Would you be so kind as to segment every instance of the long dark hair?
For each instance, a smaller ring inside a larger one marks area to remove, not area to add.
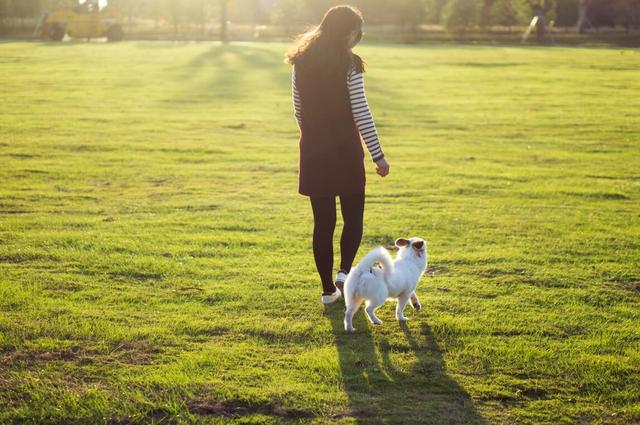
[[[354,31],[359,30],[357,42],[362,36],[362,28],[363,20],[362,13],[357,9],[351,6],[342,5],[332,7],[326,12],[319,25],[297,37],[291,49],[287,52],[285,61],[290,64],[307,64],[331,74],[337,73],[346,74],[353,56],[350,45],[351,35]]]

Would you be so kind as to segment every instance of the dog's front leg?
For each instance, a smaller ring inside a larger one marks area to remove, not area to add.
[[[398,299],[398,301],[396,307],[396,317],[398,321],[405,321],[409,319],[403,315],[403,312],[409,299],[411,296],[411,294],[402,294]]]
[[[421,304],[414,291],[411,295],[411,301],[413,308],[417,310],[417,311],[421,310]]]

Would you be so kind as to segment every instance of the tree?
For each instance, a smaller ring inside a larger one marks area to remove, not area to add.
[[[229,40],[228,31],[228,24],[227,26],[228,18],[228,0],[219,0],[220,6],[220,37],[222,42],[226,44]]]
[[[14,17],[22,19],[22,30],[26,29],[25,26],[25,19],[34,17],[39,15],[42,9],[42,5],[40,0],[21,0],[17,1],[11,1],[10,3],[9,14]]]
[[[619,23],[625,26],[629,30],[635,29],[636,30],[640,29],[640,0],[618,0],[618,7],[617,7],[619,19]]]
[[[555,18],[555,12],[556,4],[555,0],[520,0],[520,4],[522,12],[526,17],[527,13],[530,21],[533,17],[537,17],[536,26],[536,37],[538,42],[540,43],[544,42],[548,26],[548,22]]]
[[[10,5],[10,0],[0,0],[0,34],[1,34],[5,31],[5,27],[6,19],[7,19],[9,15]]]
[[[547,21],[555,20],[556,0],[518,0],[518,8],[525,21],[530,21],[535,16],[541,16]]]
[[[390,17],[395,11],[395,7],[390,7],[390,2],[387,0],[352,0],[348,2],[343,2],[351,4],[361,10],[365,18],[365,22],[371,24],[382,24],[390,22]]]
[[[187,2],[183,2],[184,15],[184,19],[191,24],[197,24],[200,28],[200,32],[202,35],[205,31],[205,26],[207,18],[206,8],[207,6],[208,0],[190,0]]]
[[[481,0],[478,21],[479,27],[485,28],[491,24],[491,17],[492,7],[496,0]]]
[[[302,12],[301,10],[302,6],[298,0],[277,0],[274,4],[271,11],[271,19],[274,24],[284,26],[286,33],[291,33],[295,24],[302,22],[301,16]]]
[[[443,16],[444,24],[448,31],[456,33],[463,34],[469,29],[475,26],[477,22],[478,13],[478,9],[476,0],[450,0],[443,11]]]
[[[565,27],[569,27],[574,26],[578,20],[578,10],[579,6],[578,4],[580,0],[557,0],[557,3],[555,12],[556,18],[555,17],[556,26]]]
[[[307,24],[314,24],[319,23],[321,19],[330,7],[340,3],[334,0],[294,0],[294,2],[285,1],[284,4],[288,6],[292,6],[292,3],[299,3],[291,9],[297,12],[297,16],[291,17]]]
[[[154,28],[157,30],[160,22],[165,15],[165,10],[163,2],[156,0],[140,0],[140,7],[136,11],[135,18],[149,18],[153,20],[154,24]]]
[[[589,27],[612,26],[623,25],[629,29],[640,26],[640,0],[557,0],[555,10],[557,26],[571,26],[575,25],[577,31],[582,32]]]
[[[424,0],[397,0],[394,4],[395,13],[393,17],[397,24],[407,27],[413,31],[423,22],[426,12],[426,4]]]
[[[496,0],[493,4],[491,10],[491,24],[508,27],[510,32],[512,26],[517,25],[519,21],[518,16],[518,12],[513,0]]]
[[[582,33],[587,25],[587,24],[591,25],[587,14],[588,10],[591,0],[579,0],[578,5],[578,19],[576,25],[576,30],[578,33]]]
[[[140,9],[145,7],[145,4],[141,4],[141,0],[109,0],[109,6],[115,7],[119,9],[130,22],[134,19],[134,17],[140,13]]]
[[[447,3],[447,0],[427,0],[426,5],[425,22],[433,24],[441,24],[442,20],[443,11]]]
[[[394,24],[404,28],[408,36],[408,41],[411,42],[416,41],[418,28],[424,21],[426,13],[426,4],[425,0],[397,0],[394,4],[392,19]]]
[[[589,20],[594,27],[599,27],[608,26],[612,27],[616,25],[616,21],[621,17],[616,16],[616,10],[615,3],[619,3],[614,0],[593,0],[588,3],[588,10],[585,9],[585,14],[588,12]]]

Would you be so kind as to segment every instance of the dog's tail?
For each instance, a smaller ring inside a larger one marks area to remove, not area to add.
[[[358,269],[359,269],[363,272],[368,272],[373,266],[376,261],[382,264],[384,275],[386,280],[389,281],[393,272],[394,265],[391,257],[388,251],[383,247],[379,246],[367,254],[361,261],[358,265]]]
[[[393,261],[388,251],[384,247],[380,246],[369,252],[359,263],[356,267],[349,272],[348,277],[345,283],[345,302],[349,305],[352,298],[357,289],[357,285],[363,280],[361,278],[364,273],[369,273],[370,270],[376,262],[380,262],[383,268],[384,276],[387,281],[389,281],[393,272]]]

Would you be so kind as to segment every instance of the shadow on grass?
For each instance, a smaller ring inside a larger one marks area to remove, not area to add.
[[[223,94],[225,99],[255,98],[255,87],[247,83],[247,77],[258,72],[265,72],[262,83],[267,83],[272,87],[281,88],[284,93],[290,89],[290,74],[287,66],[282,61],[283,55],[275,54],[271,51],[249,45],[215,45],[194,57],[184,68],[179,78],[186,83],[203,72],[209,77],[204,80],[197,80],[196,92]]]
[[[399,325],[402,335],[392,343],[381,333],[371,331],[371,326],[366,320],[361,309],[354,319],[355,334],[347,334],[343,328],[343,309],[337,306],[325,309],[325,315],[331,321],[337,347],[344,388],[349,400],[349,410],[337,417],[354,417],[359,424],[390,424],[409,423],[432,424],[487,424],[476,410],[472,400],[467,392],[454,380],[447,375],[442,353],[430,328],[426,323],[422,323],[417,332],[405,323]],[[394,365],[394,359],[399,364],[406,364],[404,370]],[[382,326],[399,326],[388,321]]]

